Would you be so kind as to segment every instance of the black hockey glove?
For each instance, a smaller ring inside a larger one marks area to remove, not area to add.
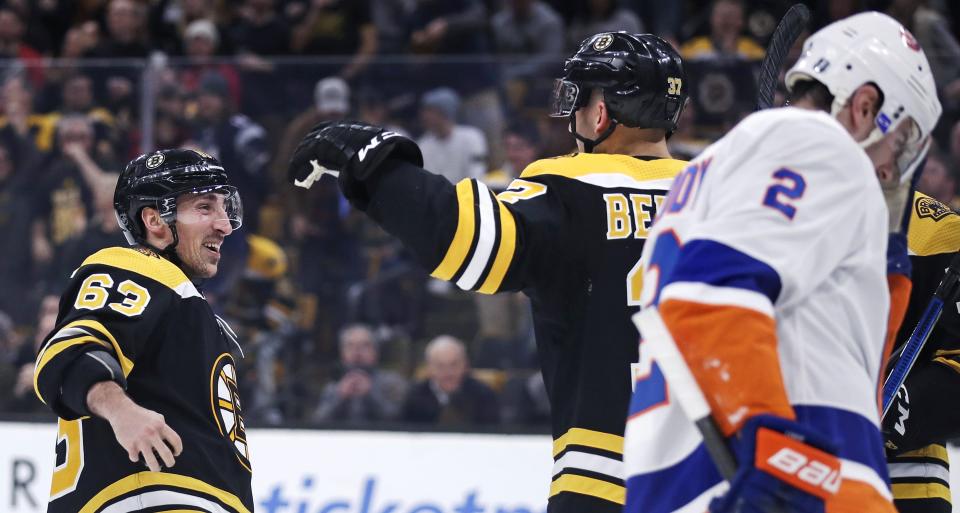
[[[359,122],[341,121],[337,122],[324,122],[317,125],[301,140],[292,157],[289,168],[289,179],[298,187],[309,188],[327,173],[338,178],[340,190],[349,201],[362,210],[368,201],[368,195],[363,182],[372,176],[388,157],[409,162],[419,167],[423,165],[422,153],[416,143],[404,136],[377,126]]]

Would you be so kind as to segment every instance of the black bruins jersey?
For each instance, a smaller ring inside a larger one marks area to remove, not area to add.
[[[960,391],[960,316],[957,305],[946,304],[937,324],[906,381],[907,395],[898,395],[883,425],[887,440],[889,469],[896,506],[901,513],[948,513],[952,510],[949,483],[949,464],[944,440],[960,436],[960,412],[951,403]],[[906,315],[897,337],[897,342],[903,344],[908,340],[940,282],[951,259],[960,249],[960,217],[946,205],[918,192],[914,196],[908,235],[908,244],[912,266],[912,289]]]
[[[86,259],[73,276],[61,300],[57,324],[38,352],[35,380],[37,395],[59,415],[55,465],[48,509],[51,513],[154,511],[212,511],[246,513],[253,511],[250,463],[237,389],[236,367],[231,351],[235,347],[229,327],[221,325],[205,299],[178,266],[148,251],[115,247],[99,251]],[[80,417],[62,402],[60,386],[70,365],[88,352],[107,351],[119,362],[127,384],[127,394],[140,406],[158,412],[183,441],[183,451],[171,469],[152,473],[141,463],[132,463],[106,420],[96,417]]]
[[[490,293],[522,290],[531,298],[538,351],[552,410],[553,453],[555,460],[549,506],[549,512],[620,511],[624,500],[622,458],[625,421],[631,390],[630,364],[638,360],[638,334],[630,319],[640,303],[640,256],[649,229],[673,179],[687,163],[670,159],[644,159],[621,155],[579,154],[534,162],[500,194],[495,195],[481,181],[466,179],[454,186],[445,179],[403,162],[381,171],[365,184],[369,195],[368,214],[407,245],[436,278],[454,282],[462,289]]]

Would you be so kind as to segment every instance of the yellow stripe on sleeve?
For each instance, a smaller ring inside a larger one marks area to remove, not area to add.
[[[55,343],[50,346],[42,353],[35,366],[34,379],[33,381],[35,393],[40,400],[46,404],[44,399],[39,392],[38,378],[44,367],[51,360],[59,354],[69,348],[78,345],[94,343],[109,349],[110,346],[104,342],[92,336],[84,336]]]
[[[134,366],[134,363],[130,359],[126,357],[117,341],[111,333],[100,322],[90,319],[80,319],[69,324],[65,327],[78,326],[87,327],[96,330],[106,336],[113,348],[118,361],[125,377],[128,377]]]
[[[497,292],[514,257],[516,246],[516,224],[513,215],[507,207],[502,203],[498,202],[500,214],[499,218],[501,231],[500,244],[494,262],[483,285],[477,290],[481,293],[491,294]]]
[[[947,450],[945,446],[938,444],[932,444],[921,448],[896,455],[896,458],[909,457],[926,457],[938,459],[943,461],[949,464],[949,459]]]
[[[608,433],[581,428],[572,428],[554,441],[553,450],[553,456],[555,457],[570,445],[577,445],[595,448],[619,454],[623,454],[624,437]]]
[[[949,488],[939,483],[895,483],[890,486],[895,500],[926,499],[938,498],[951,503],[951,496]]]
[[[550,490],[550,498],[562,492],[569,492],[592,496],[603,499],[622,505],[625,503],[625,487],[617,485],[598,479],[572,474],[563,474],[552,482]]]
[[[473,241],[476,228],[476,222],[474,209],[475,201],[471,180],[466,179],[459,182],[456,187],[458,202],[458,220],[457,229],[443,260],[430,275],[436,278],[449,281],[462,266],[467,259],[470,247]]]

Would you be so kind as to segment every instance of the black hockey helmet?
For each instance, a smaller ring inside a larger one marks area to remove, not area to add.
[[[218,160],[201,152],[184,149],[169,149],[142,155],[130,162],[119,176],[114,196],[114,207],[118,222],[129,244],[146,244],[146,235],[139,213],[145,207],[155,208],[173,231],[174,243],[162,250],[169,251],[174,249],[178,241],[175,224],[177,208],[177,199],[180,195],[190,193],[199,194],[214,192],[226,195],[225,211],[233,229],[238,229],[242,223],[242,205],[237,189],[229,184],[226,172]]]
[[[565,61],[563,77],[556,81],[551,115],[555,117],[570,117],[572,122],[577,109],[586,105],[593,89],[601,89],[605,103],[614,122],[608,132],[593,141],[577,136],[588,146],[588,151],[605,139],[617,124],[631,127],[664,129],[669,134],[673,132],[688,97],[683,84],[685,77],[680,55],[669,43],[652,34],[632,34],[623,31],[599,33],[584,40],[575,54]]]

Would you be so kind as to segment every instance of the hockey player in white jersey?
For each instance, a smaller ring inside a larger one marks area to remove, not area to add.
[[[923,157],[940,110],[928,62],[913,36],[890,16],[866,12],[834,23],[807,39],[800,61],[786,74],[793,106],[754,113],[705,151],[678,176],[652,230],[642,256],[644,313],[640,313],[641,355],[626,433],[627,513],[710,512],[893,512],[877,411],[878,386],[890,305],[886,257],[888,226],[898,226],[900,212],[886,207],[884,200],[909,187],[910,176]],[[678,405],[656,361],[644,349],[654,332],[674,342],[707,400],[715,422],[737,460],[737,472],[729,482],[722,479],[708,455],[699,433]]]

